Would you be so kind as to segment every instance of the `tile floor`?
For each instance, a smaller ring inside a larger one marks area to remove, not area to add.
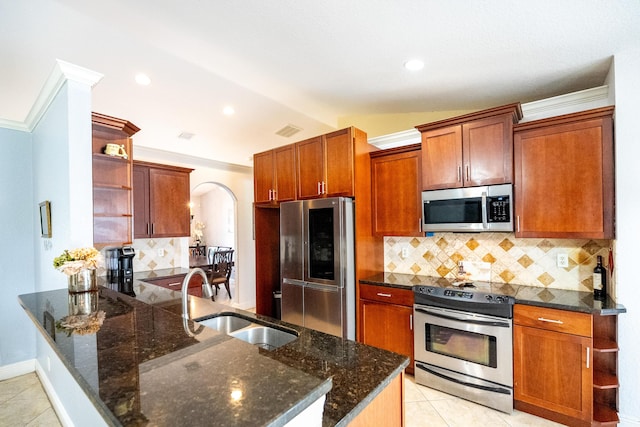
[[[14,378],[0,381],[0,426],[56,427],[61,425],[40,382],[36,373],[30,373]]]
[[[526,426],[547,427],[560,426],[562,425],[529,414],[514,410],[512,414],[503,413],[441,392],[415,383],[413,376],[405,375],[405,414],[406,420],[405,427],[420,427],[424,426],[433,427],[510,427],[522,427]]]

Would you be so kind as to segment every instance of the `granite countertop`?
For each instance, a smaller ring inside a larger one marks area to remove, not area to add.
[[[472,282],[477,288],[465,288],[465,291],[475,291],[514,296],[516,304],[531,305],[601,315],[613,315],[626,312],[625,307],[608,296],[605,301],[594,300],[592,293],[576,291],[491,282]],[[456,288],[453,280],[444,278],[385,272],[359,281],[364,284],[410,289],[414,286],[434,286],[446,288]]]
[[[189,322],[190,329],[199,333],[192,338],[185,332],[181,315],[181,293],[147,283],[144,279],[186,274],[187,269],[168,269],[162,271],[135,273],[134,297],[113,290],[99,277],[98,308],[107,314],[104,323],[97,333],[86,335],[69,334],[55,327],[56,322],[70,313],[69,292],[65,289],[19,295],[21,304],[109,425],[234,425],[238,426],[283,425],[326,393],[322,426],[346,425],[363,409],[408,365],[408,358],[403,356],[213,302],[205,298],[189,297],[190,316],[195,319],[230,311],[257,322],[269,322],[298,331],[299,339],[273,350],[266,350],[208,328]],[[229,397],[232,390],[240,390],[242,398],[235,401]]]

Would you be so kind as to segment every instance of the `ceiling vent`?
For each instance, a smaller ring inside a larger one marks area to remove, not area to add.
[[[195,135],[194,133],[186,132],[181,132],[178,136],[179,139],[187,140],[191,140]]]
[[[299,132],[303,129],[290,124],[289,124],[284,127],[275,133],[278,135],[286,138],[290,137]]]

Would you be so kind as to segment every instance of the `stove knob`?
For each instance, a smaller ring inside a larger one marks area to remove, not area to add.
[[[486,295],[485,297],[488,301],[492,301],[493,300],[493,296],[491,295]]]

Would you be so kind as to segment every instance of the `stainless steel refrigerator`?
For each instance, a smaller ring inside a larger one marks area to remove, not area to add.
[[[354,211],[352,199],[341,197],[288,202],[280,204],[280,248],[282,304],[281,308],[282,320],[295,324],[345,338],[355,339],[355,280],[354,257]]]

